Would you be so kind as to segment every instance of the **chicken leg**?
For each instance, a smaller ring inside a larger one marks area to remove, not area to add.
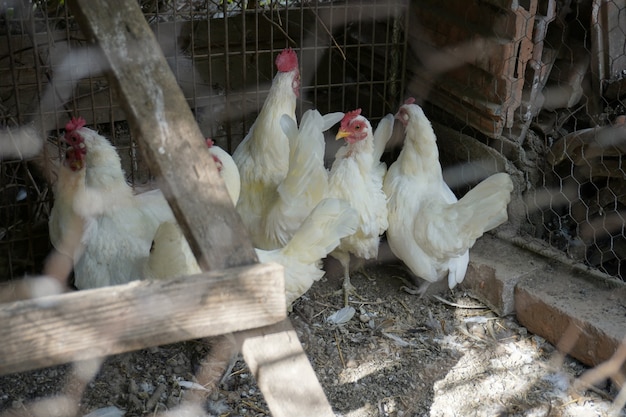
[[[342,290],[337,291],[335,294],[339,292],[343,292],[344,298],[344,307],[349,307],[349,296],[353,295],[359,298],[361,298],[356,291],[356,287],[351,284],[350,271],[350,254],[351,253],[337,250],[331,254],[340,262],[343,270],[343,281]]]

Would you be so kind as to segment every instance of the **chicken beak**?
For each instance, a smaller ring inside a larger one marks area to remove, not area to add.
[[[340,128],[335,138],[337,140],[350,136],[350,132],[349,132],[345,130]]]

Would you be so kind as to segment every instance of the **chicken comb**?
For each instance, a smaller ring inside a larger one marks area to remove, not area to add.
[[[217,167],[219,173],[223,168],[223,164],[219,157],[215,154],[211,153],[212,158],[214,161]],[[214,145],[214,141],[210,138],[206,138],[206,144],[208,148],[212,148]]]
[[[358,109],[345,113],[340,125],[341,129],[345,129],[347,128],[349,123],[355,118],[361,114],[361,108],[358,108]]]
[[[68,121],[65,127],[66,132],[72,132],[85,126],[86,122],[84,118],[80,117],[76,118],[72,117],[70,121]]]
[[[298,58],[296,52],[290,48],[286,48],[276,57],[275,64],[279,72],[289,72],[297,69],[298,65]]]
[[[405,104],[407,105],[414,104],[416,100],[415,99],[414,97],[410,97],[406,99],[404,103]]]
[[[81,128],[85,126],[86,122],[84,118],[80,117],[76,118],[72,116],[72,119],[66,123],[65,129],[65,133],[64,137],[66,141],[71,145],[75,145],[79,142],[78,138],[82,140],[82,138],[76,131]]]

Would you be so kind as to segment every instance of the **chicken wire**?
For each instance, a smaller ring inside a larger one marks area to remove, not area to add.
[[[560,10],[554,21],[554,32],[548,32],[549,47],[557,51],[544,93],[543,111],[539,114],[532,126],[537,139],[546,149],[545,158],[537,168],[542,182],[537,184],[535,195],[551,197],[543,204],[536,199],[529,202],[529,222],[534,225],[533,234],[566,253],[568,257],[607,274],[626,281],[626,236],[625,231],[626,173],[622,164],[626,129],[623,118],[626,113],[624,102],[626,66],[626,2],[616,0],[572,3],[570,10]]]
[[[140,5],[185,96],[204,135],[213,139],[215,143],[232,152],[252,125],[268,91],[275,71],[274,58],[285,46],[297,50],[301,67],[302,89],[298,104],[298,116],[311,107],[324,113],[360,108],[374,123],[397,107],[402,97],[407,39],[405,35],[407,3],[399,1],[374,2],[300,1],[259,1],[139,0]],[[88,124],[109,138],[119,151],[128,181],[136,187],[151,187],[152,178],[135,139],[131,134],[113,88],[109,84],[99,57],[88,43],[63,0],[3,2],[0,6],[0,90],[3,128],[32,124],[49,137],[44,157],[31,161],[3,159],[0,163],[0,214],[2,221],[0,228],[1,280],[41,273],[43,261],[51,248],[47,234],[47,221],[52,201],[50,184],[55,178],[48,161],[58,160],[60,152],[57,138],[71,116],[83,116]]]

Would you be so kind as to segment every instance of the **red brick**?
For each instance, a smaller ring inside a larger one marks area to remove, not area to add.
[[[565,352],[587,365],[593,366],[611,357],[626,334],[626,313],[624,291],[612,289],[595,276],[595,282],[584,278],[580,272],[570,270],[560,265],[522,279],[517,285],[515,291],[515,307],[518,321],[531,332],[541,336],[554,345],[563,344]],[[616,297],[620,292],[622,296]]]

